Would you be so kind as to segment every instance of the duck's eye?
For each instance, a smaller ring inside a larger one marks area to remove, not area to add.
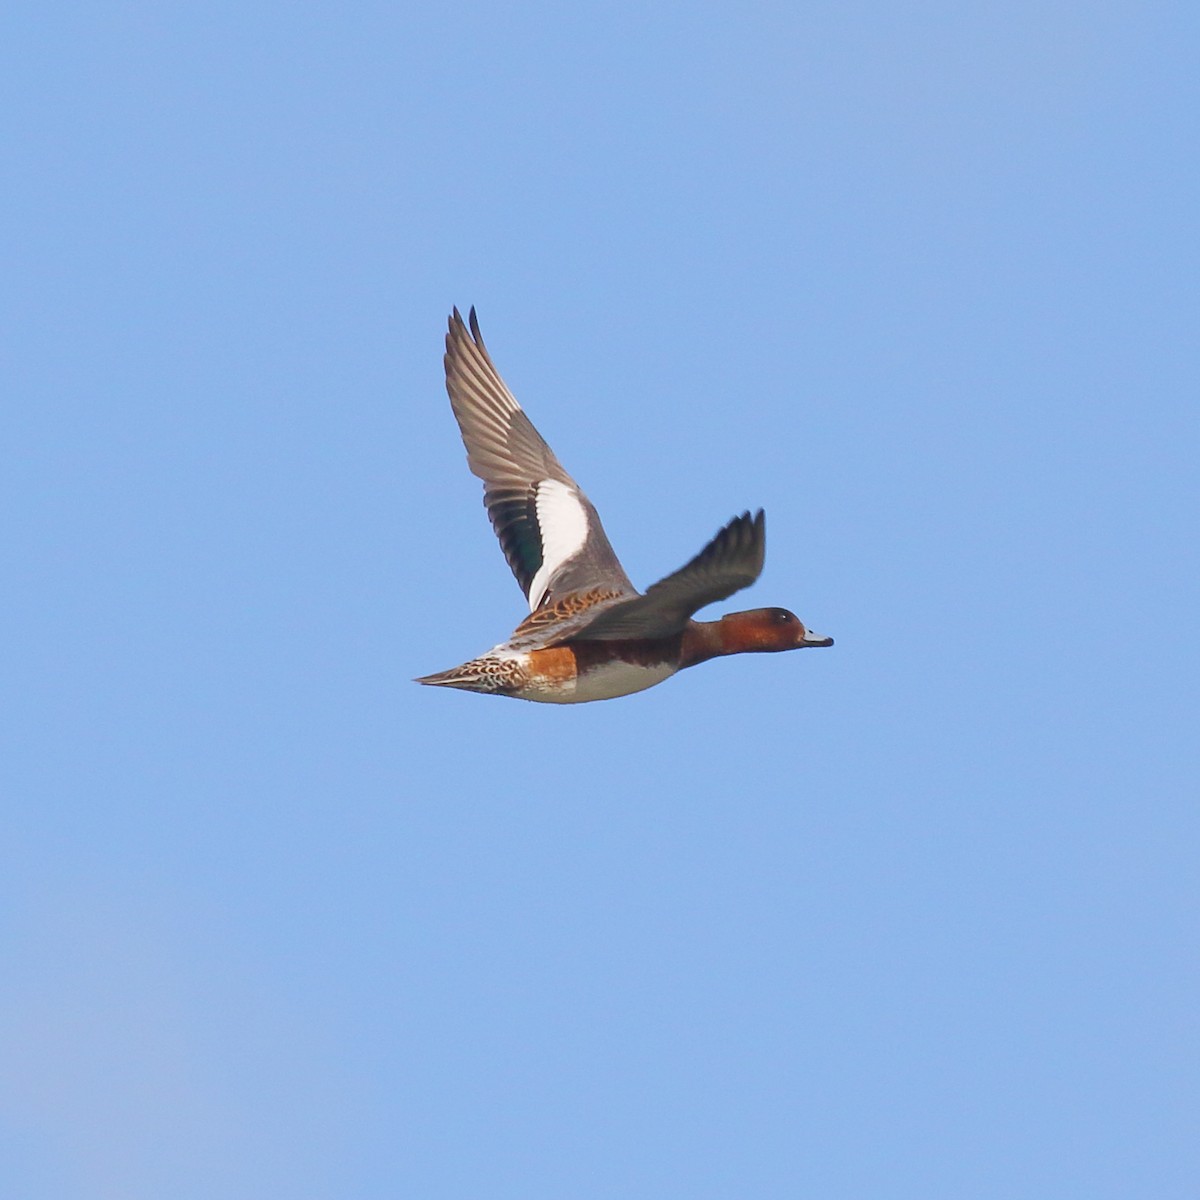
[[[775,615],[776,622],[780,624],[787,624],[792,623],[795,619],[791,613],[785,610],[776,610]]]

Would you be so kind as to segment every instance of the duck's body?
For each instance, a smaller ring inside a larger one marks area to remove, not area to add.
[[[680,668],[676,658],[657,643],[626,643],[610,646],[599,643],[579,643],[522,651],[502,644],[483,656],[448,671],[424,678],[419,682],[549,703],[576,703],[613,698],[641,691],[667,679]]]
[[[786,609],[761,609],[732,614],[712,623],[692,620],[694,612],[754,582],[762,569],[765,546],[764,513],[745,513],[728,523],[693,560],[641,594],[633,587],[612,550],[594,507],[559,463],[503,383],[484,346],[472,308],[469,332],[456,308],[451,316],[445,358],[447,388],[474,473],[485,481],[485,505],[509,563],[530,604],[531,613],[505,642],[456,668],[421,678],[417,682],[550,703],[577,703],[618,697],[647,689],[689,666],[722,655],[832,645],[832,639],[814,636]]]

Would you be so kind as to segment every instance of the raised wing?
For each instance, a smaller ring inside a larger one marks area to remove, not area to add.
[[[485,348],[473,307],[469,314],[469,330],[456,308],[450,317],[445,356],[446,386],[467,452],[470,470],[484,482],[484,504],[508,562],[533,611],[574,592],[603,587],[618,593],[637,594],[611,548],[595,509],[528,419],[501,378]]]
[[[753,516],[748,512],[732,520],[685,566],[651,586],[646,594],[606,605],[592,620],[584,622],[572,632],[574,637],[589,640],[615,640],[666,637],[681,632],[693,614],[706,605],[726,598],[753,583],[762,571],[765,553],[765,515],[761,509]]]

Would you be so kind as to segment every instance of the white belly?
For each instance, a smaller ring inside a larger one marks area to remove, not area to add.
[[[676,670],[674,665],[668,664],[646,667],[619,661],[615,661],[591,668],[582,678],[544,688],[530,685],[516,694],[524,699],[550,703],[581,703],[618,697],[647,689],[669,678]]]

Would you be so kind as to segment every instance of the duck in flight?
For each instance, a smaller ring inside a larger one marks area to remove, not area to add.
[[[532,610],[507,640],[462,665],[415,680],[419,683],[552,703],[576,703],[613,698],[650,688],[683,669],[719,656],[833,645],[833,639],[816,635],[786,608],[762,608],[729,614],[715,621],[695,621],[693,613],[754,583],[763,568],[765,548],[764,512],[735,516],[689,563],[640,593],[632,585],[610,545],[595,508],[543,440],[500,377],[485,346],[473,307],[466,324],[455,308],[449,322],[445,358],[446,388],[465,444],[470,470],[484,482],[484,502],[507,561]]]

